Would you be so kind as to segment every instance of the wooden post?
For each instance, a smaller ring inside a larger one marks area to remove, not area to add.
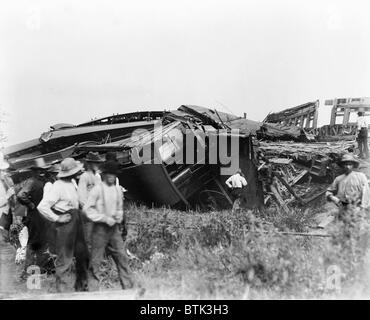
[[[318,114],[319,100],[317,100],[316,103],[316,109],[314,113],[313,114],[313,126],[312,124],[313,128],[317,129],[315,128],[317,128]]]
[[[343,124],[343,125],[347,125],[349,121],[350,115],[350,107],[345,107],[344,111]]]
[[[335,125],[337,111],[337,107],[336,102],[335,102],[332,108],[331,115],[330,125],[332,126]]]

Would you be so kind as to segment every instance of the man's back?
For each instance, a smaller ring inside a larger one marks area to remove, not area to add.
[[[357,120],[357,126],[359,130],[362,128],[368,128],[368,126],[365,116],[359,116]]]
[[[234,188],[242,188],[242,187],[247,185],[247,182],[245,178],[238,173],[233,175],[226,180],[226,183],[229,187]]]

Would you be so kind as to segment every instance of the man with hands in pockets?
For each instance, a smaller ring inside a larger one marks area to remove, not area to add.
[[[125,253],[124,243],[121,235],[119,226],[123,219],[123,198],[122,189],[116,185],[116,179],[119,169],[119,163],[110,160],[104,163],[102,167],[102,182],[94,187],[91,191],[86,202],[83,209],[89,219],[94,223],[92,231],[91,246],[91,259],[90,270],[92,278],[100,282],[102,279],[99,267],[104,257],[105,252],[111,255],[116,265],[121,286],[124,289],[133,287],[133,282],[131,272],[128,265],[129,260]]]

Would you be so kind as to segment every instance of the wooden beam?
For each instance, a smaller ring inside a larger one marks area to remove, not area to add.
[[[302,198],[297,195],[293,189],[279,173],[275,172],[274,173],[274,174],[283,184],[292,195],[297,199],[300,204],[303,204],[303,202]]]
[[[287,213],[291,212],[290,211],[286,204],[282,198],[278,190],[273,183],[272,185],[271,183],[270,187],[271,191],[273,194],[277,202],[283,210]]]
[[[318,114],[318,107],[313,114],[313,122],[312,127],[316,129],[317,128]]]
[[[350,109],[348,108],[346,108],[344,112],[343,125],[347,125],[349,121],[350,115]]]
[[[335,103],[332,108],[331,115],[330,125],[332,126],[335,125],[337,112],[337,106]]]

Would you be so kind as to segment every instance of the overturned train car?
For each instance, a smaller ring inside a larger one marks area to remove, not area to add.
[[[182,106],[175,111],[164,113],[159,121],[142,127],[138,130],[132,130],[131,135],[126,134],[121,136],[117,135],[114,141],[94,141],[75,144],[69,155],[82,160],[90,150],[104,155],[108,152],[115,152],[120,164],[119,178],[122,185],[128,190],[127,197],[131,200],[149,205],[164,206],[169,206],[179,209],[200,209],[205,210],[226,209],[231,207],[233,201],[230,190],[226,187],[225,180],[240,167],[247,178],[248,185],[244,193],[244,207],[249,208],[260,207],[263,203],[263,197],[262,188],[258,180],[256,151],[253,145],[251,132],[233,130],[233,120],[239,127],[243,119],[209,109],[195,106]],[[48,153],[41,156],[48,160]]]

